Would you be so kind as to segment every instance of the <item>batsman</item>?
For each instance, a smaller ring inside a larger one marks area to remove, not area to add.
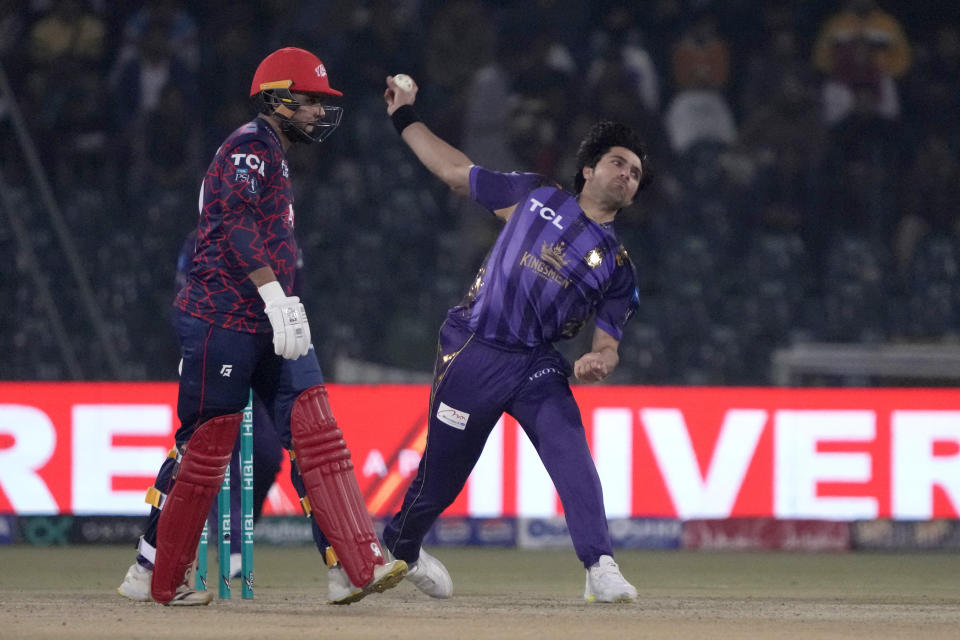
[[[182,364],[177,407],[180,426],[175,435],[176,447],[161,467],[147,500],[153,506],[135,559],[118,591],[127,598],[180,606],[209,604],[211,594],[193,589],[188,579],[204,523],[229,463],[250,389],[256,393],[274,420],[283,445],[291,452],[293,480],[305,509],[330,545],[327,554],[331,603],[346,604],[397,585],[408,571],[403,560],[387,561],[355,479],[350,454],[329,405],[304,306],[292,292],[297,260],[294,204],[286,153],[292,143],[316,143],[328,137],[340,123],[342,109],[327,102],[343,94],[331,87],[325,66],[315,54],[290,46],[269,54],[256,69],[250,92],[260,114],[233,132],[219,147],[203,178],[195,254],[186,279],[174,302],[174,326],[180,342]]]

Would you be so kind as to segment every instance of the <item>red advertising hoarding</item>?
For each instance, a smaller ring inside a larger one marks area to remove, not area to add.
[[[835,520],[956,518],[960,507],[960,392],[949,390],[690,388],[576,386],[575,391],[603,486],[608,516],[713,519],[736,517],[810,518]],[[176,424],[176,385],[171,383],[0,383],[0,513],[37,514],[145,514],[143,496],[171,444]],[[396,509],[422,453],[426,432],[428,387],[417,385],[329,386],[331,402],[352,453],[359,483],[372,513],[385,516]],[[464,491],[447,513],[451,515],[547,517],[563,513],[549,479],[518,423],[506,416],[495,429]],[[266,513],[295,514],[300,508],[285,467],[267,505]]]

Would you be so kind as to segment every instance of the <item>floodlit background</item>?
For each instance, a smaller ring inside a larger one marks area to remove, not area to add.
[[[7,78],[0,101],[2,180],[0,184],[0,380],[174,380],[177,348],[169,322],[176,254],[194,223],[201,175],[224,135],[253,116],[246,99],[253,70],[267,52],[293,44],[318,53],[344,97],[344,124],[327,143],[291,152],[298,230],[305,261],[305,299],[326,377],[337,382],[422,381],[430,368],[442,312],[462,296],[499,226],[474,205],[453,199],[402,144],[383,111],[384,76],[407,72],[421,85],[418,108],[432,129],[493,169],[538,171],[570,184],[574,147],[592,121],[612,117],[637,127],[647,141],[656,184],[618,218],[618,231],[638,267],[643,305],[623,340],[623,357],[612,383],[702,385],[830,384],[953,384],[957,375],[958,282],[960,9],[950,3],[656,0],[649,2],[554,0],[237,1],[225,6],[164,0],[119,3],[100,0],[0,1],[0,60]]]

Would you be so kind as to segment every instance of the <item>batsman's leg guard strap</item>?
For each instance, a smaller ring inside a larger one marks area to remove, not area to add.
[[[176,475],[176,465],[178,465],[182,457],[178,449],[175,446],[168,451],[165,462],[157,479],[157,483],[163,483],[165,478],[168,480]],[[157,509],[162,509],[167,496],[162,490],[155,485],[147,490],[144,501]],[[173,465],[172,467],[167,465]]]
[[[326,388],[319,384],[304,391],[295,401],[291,414],[291,431],[297,466],[304,484],[313,517],[335,550],[340,562],[353,584],[363,586],[372,580],[374,567],[386,562],[354,473],[350,453],[329,407]]]
[[[151,593],[154,600],[163,603],[171,601],[195,558],[197,546],[212,501],[219,489],[237,437],[242,415],[238,413],[214,418],[200,425],[188,442],[183,453],[176,479],[167,497],[159,518]]]
[[[166,496],[155,487],[150,487],[147,491],[144,502],[158,509],[162,509],[162,505]]]
[[[333,567],[340,561],[333,547],[327,547],[324,554],[325,563],[327,567]]]

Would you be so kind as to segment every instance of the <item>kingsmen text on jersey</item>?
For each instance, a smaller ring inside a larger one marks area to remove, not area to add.
[[[248,275],[257,269],[270,266],[287,295],[291,294],[296,264],[297,248],[293,233],[294,223],[293,197],[288,167],[280,140],[265,119],[257,118],[232,133],[219,148],[205,175],[200,196],[200,212],[195,253],[186,281],[173,304],[180,309],[223,328],[252,333],[268,333],[272,329],[264,311],[264,305]]]
[[[596,326],[620,341],[624,327],[639,305],[635,270],[625,250],[616,239],[611,224],[601,225],[588,218],[573,195],[535,174],[494,172],[475,166],[470,170],[470,192],[473,199],[491,211],[517,205],[498,238],[465,299],[447,314],[457,324],[467,323],[468,328],[482,338],[509,346],[535,346],[574,336],[594,312]]]

